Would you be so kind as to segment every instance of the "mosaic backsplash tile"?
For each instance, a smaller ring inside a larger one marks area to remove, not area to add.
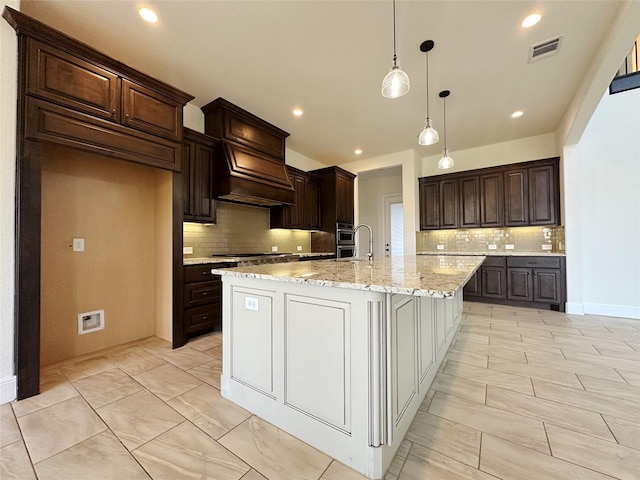
[[[245,253],[268,252],[272,251],[272,246],[278,247],[278,252],[298,252],[297,247],[301,245],[303,253],[310,251],[310,233],[305,231],[278,229],[270,229],[269,208],[248,206],[222,202],[217,202],[217,225],[206,225],[195,223],[183,223],[183,241],[185,247],[193,247],[193,254],[186,255],[187,258],[204,257],[217,253]]]
[[[478,252],[489,251],[542,252],[565,253],[564,227],[559,226],[555,227],[537,227],[489,228],[422,231],[416,232],[416,244],[418,252],[422,251],[435,252],[441,250],[452,252]]]

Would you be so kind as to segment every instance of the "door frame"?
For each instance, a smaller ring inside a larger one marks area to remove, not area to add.
[[[390,252],[387,251],[387,245],[390,244],[390,221],[389,208],[391,204],[399,203],[403,204],[403,210],[404,208],[403,196],[401,192],[394,194],[383,194],[382,199],[383,208],[382,215],[382,220],[383,230],[382,234],[383,242],[383,251],[385,257],[390,256]],[[403,252],[404,250],[404,227],[402,231],[403,235]],[[403,228],[404,226],[404,217],[403,219]]]

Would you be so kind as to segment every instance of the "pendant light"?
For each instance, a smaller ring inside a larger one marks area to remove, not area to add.
[[[428,52],[433,49],[435,43],[431,40],[425,40],[420,46],[420,51],[425,52],[426,64],[426,119],[424,128],[420,134],[417,142],[421,145],[433,145],[439,141],[439,136],[437,131],[432,127],[429,112],[429,86],[428,63]]]
[[[403,96],[409,91],[410,87],[409,77],[405,72],[401,70],[397,64],[396,45],[396,5],[395,0],[393,0],[393,47],[394,51],[393,60],[393,64],[390,70],[383,79],[381,92],[384,97],[389,98],[397,98]]]
[[[454,163],[453,159],[449,156],[449,152],[447,147],[446,126],[446,99],[450,94],[450,90],[444,90],[439,93],[440,98],[443,98],[443,122],[444,144],[444,149],[442,158],[438,161],[438,169],[448,169],[453,167]]]

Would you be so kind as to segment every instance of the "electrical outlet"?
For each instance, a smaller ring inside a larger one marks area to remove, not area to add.
[[[272,246],[271,249],[272,252],[276,252],[278,251],[278,247],[276,246]]]
[[[489,250],[495,250],[497,249],[497,245],[493,244],[489,244],[488,247]]]
[[[83,238],[73,238],[72,243],[72,250],[75,252],[83,252],[85,249],[85,239]]]
[[[506,250],[514,250],[514,245],[512,244],[506,244],[505,247]]]
[[[297,246],[297,251],[302,251],[303,247],[300,245]]]
[[[193,247],[187,246],[188,247],[183,247],[183,254],[193,254]]]
[[[445,248],[446,247],[442,244],[438,244],[436,248],[438,249],[436,250],[444,250]]]
[[[254,297],[245,297],[245,308],[246,310],[257,311],[259,310],[259,303],[258,298]]]
[[[552,245],[547,244],[543,244],[542,246],[542,250],[549,251],[547,250],[552,250]]]

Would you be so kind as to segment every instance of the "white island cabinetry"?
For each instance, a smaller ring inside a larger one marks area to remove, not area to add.
[[[462,314],[462,287],[482,262],[483,257],[450,257],[439,259],[431,257],[403,257],[373,262],[315,261],[300,263],[268,265],[213,271],[223,275],[223,354],[222,395],[372,479],[381,479],[390,464],[430,385],[452,339]]]

